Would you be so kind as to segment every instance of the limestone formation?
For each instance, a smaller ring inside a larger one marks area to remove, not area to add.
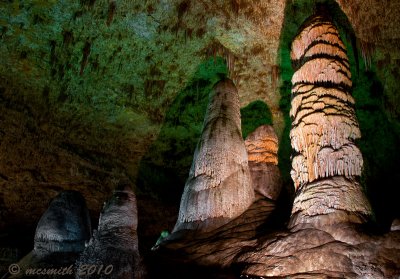
[[[278,150],[278,139],[272,126],[266,125],[262,125],[246,137],[245,143],[248,154],[249,167],[252,179],[252,183],[255,191],[268,198],[273,200],[277,199],[280,193],[282,185],[278,164],[278,158],[277,154]]]
[[[73,278],[75,270],[74,263],[78,256],[85,248],[85,244],[89,241],[91,232],[91,227],[89,215],[85,200],[79,192],[75,191],[64,191],[54,198],[47,209],[38,222],[34,240],[34,249],[17,263],[21,272],[12,274],[8,278],[44,278],[43,274],[28,273],[34,270],[55,270],[60,273],[45,274],[49,278]]]
[[[208,231],[225,224],[242,213],[250,206],[254,199],[254,194],[248,164],[248,158],[241,131],[240,107],[237,89],[231,80],[224,80],[216,84],[211,93],[201,137],[196,148],[193,161],[181,201],[178,219],[173,232],[188,229],[203,231]]]
[[[99,219],[98,231],[95,231],[89,243],[80,257],[76,264],[76,278],[142,278],[144,274],[138,247],[137,226],[137,209],[136,198],[128,183],[123,181],[114,192],[112,197],[104,206]],[[95,266],[96,270],[92,272],[86,267]]]
[[[86,207],[86,202],[79,192],[73,191],[63,191],[55,198],[54,198],[46,212],[42,216],[38,223],[34,240],[34,252],[39,253],[66,252],[79,252],[83,251],[85,244],[90,238],[91,230],[90,220],[88,211]]]
[[[261,244],[240,256],[237,261],[239,266],[244,266],[242,278],[308,278],[312,279],[329,278],[355,278],[359,279],[372,278],[398,278],[400,274],[400,232],[390,232],[381,237],[373,236],[364,233],[354,226],[346,224],[332,226],[326,231],[314,228],[302,228],[298,230],[289,232],[285,231],[272,233]]]
[[[182,263],[194,264],[204,266],[217,266],[223,268],[229,267],[234,263],[237,256],[250,246],[254,246],[257,242],[257,239],[261,234],[263,227],[275,209],[275,203],[261,195],[256,194],[256,200],[243,214],[224,225],[212,231],[207,232],[189,231],[182,231],[174,233],[165,238],[153,248],[162,262],[171,262],[178,261]]]
[[[295,38],[292,44],[291,57],[295,70],[292,80],[292,103],[290,114],[292,121],[292,128],[290,133],[291,143],[294,150],[291,175],[295,185],[297,192],[292,211],[291,226],[301,223],[332,223],[341,221],[362,222],[370,213],[370,206],[362,191],[357,179],[361,174],[363,165],[363,159],[360,151],[354,141],[361,136],[354,109],[354,100],[350,93],[352,84],[349,63],[344,45],[339,36],[339,32],[327,15],[320,14],[311,17],[306,25]],[[323,222],[321,216],[329,214]],[[319,215],[321,218],[312,218]]]
[[[400,231],[400,219],[397,219],[393,220],[393,221],[391,225],[391,231]]]

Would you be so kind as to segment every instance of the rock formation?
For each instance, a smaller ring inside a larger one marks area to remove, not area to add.
[[[91,233],[91,228],[89,214],[86,206],[86,202],[79,192],[73,191],[66,191],[61,193],[51,202],[49,207],[39,221],[37,227],[34,239],[34,251],[37,253],[68,252],[82,252],[85,246],[85,242],[89,240]]]
[[[357,180],[361,173],[363,163],[361,154],[354,141],[361,136],[354,111],[354,101],[350,94],[351,82],[349,65],[344,46],[340,39],[337,29],[325,14],[317,14],[308,20],[293,41],[291,57],[296,71],[292,79],[293,85],[292,92],[293,96],[290,114],[292,118],[291,143],[295,153],[292,159],[292,177],[297,191],[288,230],[271,233],[260,241],[258,245],[238,257],[236,263],[242,267],[243,278],[397,278],[400,274],[400,233],[393,230],[381,236],[366,233],[365,218],[371,213],[369,204],[365,197]]]
[[[85,248],[85,244],[89,241],[91,232],[91,226],[88,212],[85,200],[79,192],[73,191],[64,191],[54,198],[46,211],[38,222],[34,240],[34,250],[18,262],[21,272],[5,278],[23,278],[27,273],[29,269],[52,269],[61,270],[66,269],[63,275],[57,274],[49,278],[72,278],[74,270],[74,263],[79,255]],[[43,274],[33,274],[28,275],[29,278],[43,278]]]
[[[252,179],[252,183],[255,191],[268,198],[276,201],[281,191],[282,184],[278,164],[278,158],[277,154],[278,150],[278,138],[274,131],[272,126],[262,125],[246,137],[245,143],[248,154],[249,167]]]
[[[354,100],[350,94],[352,84],[349,64],[344,44],[341,40],[337,29],[326,15],[318,15],[309,19],[306,25],[295,38],[292,44],[291,58],[296,71],[292,78],[292,103],[290,114],[292,121],[292,128],[290,134],[291,143],[294,150],[291,175],[297,191],[292,211],[291,226],[301,223],[328,223],[344,221],[361,222],[371,213],[369,204],[362,191],[357,179],[361,174],[363,163],[362,156],[354,141],[361,136],[354,110]]]
[[[396,218],[398,219],[393,220],[392,224],[391,225],[391,231],[400,231],[400,219]]]
[[[80,257],[76,264],[76,278],[142,278],[144,272],[138,247],[137,226],[137,211],[136,198],[128,183],[122,182],[114,192],[112,197],[104,206],[99,219],[98,231],[95,231],[89,243]],[[95,267],[91,270],[85,267]]]
[[[242,138],[241,129],[240,109],[238,93],[232,81],[224,80],[217,83],[210,94],[210,100],[204,121],[202,135],[196,148],[193,161],[181,201],[178,219],[173,232],[188,229],[202,231],[209,231],[225,224],[241,214],[250,206],[254,199],[254,192],[249,171],[247,152]]]
[[[331,232],[313,228],[303,228],[299,230],[289,232],[285,231],[273,233],[255,248],[238,257],[237,263],[244,268],[242,278],[311,278],[315,279],[326,278],[356,278],[360,279],[369,278],[379,279],[388,278],[398,278],[400,274],[400,232],[390,232],[381,237],[363,233],[359,228],[346,224],[331,226]]]
[[[259,194],[256,194],[255,202],[241,215],[222,226],[211,231],[203,232],[193,231],[177,232],[170,235],[161,241],[154,249],[160,259],[159,261],[167,263],[177,261],[187,264],[194,264],[204,266],[217,266],[222,268],[226,268],[230,267],[240,253],[249,246],[253,246],[257,243],[257,239],[263,230],[262,227],[269,219],[275,208],[275,203]]]

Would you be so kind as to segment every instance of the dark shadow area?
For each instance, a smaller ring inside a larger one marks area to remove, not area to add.
[[[291,44],[299,29],[310,15],[314,12],[317,7],[325,6],[339,30],[341,38],[347,49],[347,54],[349,59],[353,85],[352,94],[356,102],[355,108],[362,134],[362,138],[356,142],[363,155],[364,161],[364,170],[361,182],[372,205],[375,216],[372,221],[374,225],[387,230],[393,218],[400,216],[400,208],[396,200],[400,193],[400,189],[396,185],[400,178],[400,173],[396,170],[400,163],[400,136],[399,121],[390,117],[389,110],[394,104],[385,104],[385,98],[384,89],[376,74],[376,67],[373,61],[369,68],[365,67],[364,61],[358,61],[361,53],[357,46],[356,35],[347,17],[336,2],[329,0],[315,1],[309,0],[299,3],[287,0],[286,3],[284,21],[281,33],[279,55],[281,75],[282,80],[280,90],[281,97],[280,107],[284,115],[285,128],[279,145],[279,165],[288,195],[293,197],[294,189],[290,176],[291,163],[290,159],[291,151],[289,134],[291,125],[289,114],[291,98],[291,79],[294,73],[290,58],[290,50]]]
[[[179,204],[184,185],[187,178],[192,161],[194,151],[202,130],[205,112],[208,104],[208,99],[209,93],[215,83],[226,76],[228,71],[226,67],[225,62],[222,58],[217,57],[209,59],[199,66],[195,74],[184,90],[178,93],[174,101],[167,111],[163,125],[157,139],[152,144],[140,164],[137,182],[138,194],[144,193],[167,203]]]
[[[240,109],[241,115],[241,124],[242,134],[244,139],[252,132],[257,128],[262,125],[272,125],[273,123],[272,114],[269,108],[266,103],[260,100],[257,100],[252,102],[245,107]]]

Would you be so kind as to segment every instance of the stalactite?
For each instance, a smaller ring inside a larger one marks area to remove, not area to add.
[[[330,20],[318,15],[311,18],[306,25],[295,38],[293,42],[291,56],[295,72],[292,78],[292,98],[290,114],[292,121],[292,128],[290,132],[291,145],[296,153],[292,159],[292,168],[291,175],[297,191],[292,212],[291,227],[301,222],[309,222],[306,216],[324,215],[339,210],[356,214],[348,219],[362,221],[358,216],[370,214],[369,204],[355,179],[361,175],[363,164],[361,152],[353,142],[361,136],[354,109],[354,98],[349,94],[352,84],[349,63],[344,45],[339,36],[339,32]]]
[[[366,69],[369,69],[371,66],[372,61],[371,61],[373,54],[375,50],[375,47],[373,43],[370,43],[362,40],[358,40],[359,47],[364,63]]]
[[[277,84],[278,84],[279,79],[280,69],[278,65],[272,65],[271,70],[272,87],[273,88],[275,89]]]
[[[178,220],[173,231],[189,229],[208,231],[220,226],[243,213],[251,204],[254,198],[254,192],[249,171],[247,154],[241,132],[240,107],[238,93],[232,81],[225,80],[218,83],[210,94],[210,100],[204,122],[202,135],[196,148],[192,165],[181,201]]]
[[[217,56],[221,56],[225,60],[228,71],[228,76],[233,80],[237,80],[237,77],[235,71],[235,61],[236,59],[235,54],[219,42],[214,42],[208,46],[207,47],[203,52],[204,52],[205,56],[212,57],[210,56],[214,57],[215,60]],[[234,83],[237,84],[237,82]]]
[[[80,74],[82,77],[85,67],[87,66],[88,60],[91,50],[91,43],[88,41],[87,40],[82,51],[82,58],[81,63]]]
[[[116,8],[116,3],[117,2],[113,1],[109,3],[108,15],[107,18],[106,25],[109,26],[112,22],[115,14]]]

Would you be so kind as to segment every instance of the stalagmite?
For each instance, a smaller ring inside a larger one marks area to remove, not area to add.
[[[11,273],[1,278],[31,278],[35,279],[47,277],[50,278],[73,278],[75,270],[74,263],[84,249],[90,238],[91,232],[91,226],[89,214],[84,197],[79,192],[68,190],[60,193],[52,200],[48,208],[44,213],[38,222],[34,238],[34,249],[20,260],[17,264],[18,268],[21,272],[17,272]],[[39,272],[44,270],[55,271],[62,270],[62,274],[58,273],[48,274],[45,275]]]
[[[272,200],[277,200],[281,190],[282,184],[278,164],[278,139],[272,126],[262,125],[246,137],[245,143],[248,154],[249,165],[253,186],[255,191]]]
[[[89,240],[91,232],[91,228],[89,214],[87,209],[85,200],[79,192],[73,191],[64,191],[54,198],[50,204],[49,207],[39,220],[35,234],[34,243],[34,252],[38,254],[47,254],[57,252],[82,252],[85,246],[85,242]]]
[[[134,279],[143,278],[144,272],[138,247],[137,226],[138,223],[136,198],[128,182],[122,181],[114,192],[112,197],[104,206],[99,219],[98,229],[94,233],[89,243],[76,263],[77,270],[76,275],[76,279],[87,278],[136,278]],[[91,272],[86,267],[96,266],[95,272]]]
[[[251,204],[255,198],[248,165],[248,158],[241,131],[240,109],[238,92],[231,80],[224,80],[216,84],[210,95],[210,100],[204,122],[202,134],[195,151],[194,158],[181,201],[178,219],[173,232],[186,229],[202,231],[209,231],[221,226],[243,213]]]
[[[291,143],[295,153],[292,159],[292,168],[291,175],[297,191],[292,211],[290,226],[294,226],[301,223],[328,224],[345,221],[354,222],[363,222],[371,212],[370,206],[357,180],[362,171],[363,161],[361,153],[355,144],[355,140],[361,136],[354,109],[354,100],[349,92],[352,85],[349,64],[344,45],[340,38],[337,29],[327,16],[321,14],[311,18],[306,25],[295,38],[293,42],[291,56],[295,71],[292,80],[292,104],[290,114],[292,121],[292,128],[290,133]]]

